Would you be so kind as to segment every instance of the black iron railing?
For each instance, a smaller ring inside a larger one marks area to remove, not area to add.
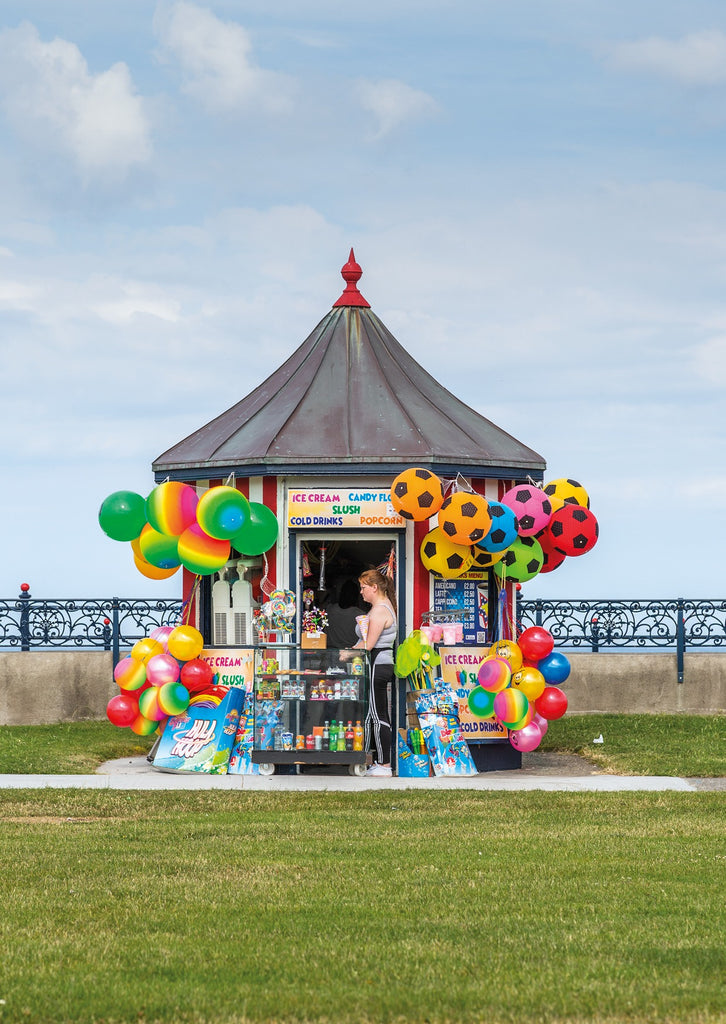
[[[99,649],[113,652],[114,664],[118,661],[121,647],[132,645],[158,626],[179,624],[183,605],[180,600],[160,599],[38,599],[31,596],[27,585],[23,584],[18,598],[13,600],[0,600],[0,650]]]
[[[673,649],[677,656],[678,680],[682,683],[684,668],[683,660],[686,649],[720,649],[726,647],[726,600],[547,600],[521,600],[518,607],[518,619],[523,629],[530,625],[540,625],[551,633],[558,648],[591,651],[634,649],[638,650]]]

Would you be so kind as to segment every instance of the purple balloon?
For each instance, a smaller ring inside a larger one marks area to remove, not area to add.
[[[540,744],[542,738],[542,734],[536,723],[532,722],[522,728],[522,729],[511,731],[509,736],[509,740],[512,746],[521,752],[529,752],[533,750]]]

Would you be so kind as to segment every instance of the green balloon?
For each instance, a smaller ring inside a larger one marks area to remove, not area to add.
[[[262,503],[250,502],[250,513],[248,521],[242,530],[231,539],[231,545],[242,555],[254,556],[266,552],[276,543],[278,534],[278,522],[274,513]]]
[[[117,491],[108,496],[103,502],[99,510],[98,517],[101,528],[110,538],[119,541],[130,541],[138,538],[146,522],[145,500],[139,493],[128,491]]]

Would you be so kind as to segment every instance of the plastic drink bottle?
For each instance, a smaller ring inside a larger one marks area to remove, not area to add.
[[[357,720],[354,730],[353,743],[353,751],[363,751],[364,731],[360,720]]]
[[[323,727],[322,742],[322,750],[329,750],[329,736],[330,734],[328,721],[326,720]]]
[[[345,729],[341,721],[337,735],[337,751],[341,752],[345,752],[346,748],[346,744]]]
[[[336,720],[332,720],[329,731],[329,751],[337,751],[337,734],[338,728]]]
[[[345,747],[346,751],[353,751],[354,737],[354,733],[352,723],[352,721],[348,721],[345,732]]]

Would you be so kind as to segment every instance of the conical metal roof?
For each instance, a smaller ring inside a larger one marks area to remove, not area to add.
[[[460,470],[473,477],[541,478],[546,465],[543,457],[460,401],[420,366],[399,343],[372,310],[356,286],[362,272],[352,253],[342,272],[347,286],[341,297],[305,341],[274,373],[242,400],[158,457],[152,467],[157,478],[191,479],[242,475],[339,475],[397,473],[415,464],[450,477]]]

